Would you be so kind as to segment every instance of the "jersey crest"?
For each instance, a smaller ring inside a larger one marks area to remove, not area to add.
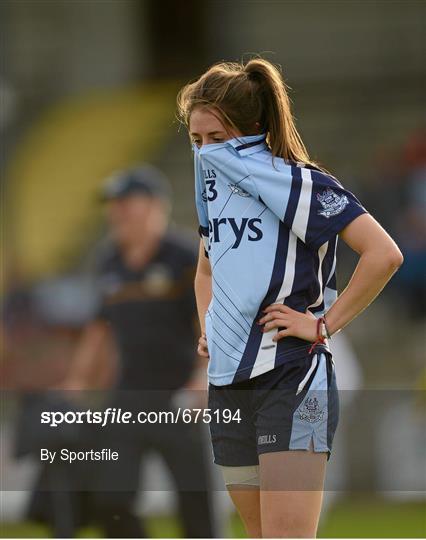
[[[228,184],[228,185],[232,193],[244,197],[250,197],[250,194],[235,184],[229,183]]]
[[[320,203],[322,205],[322,209],[318,211],[318,214],[328,218],[335,216],[341,213],[345,208],[349,202],[349,201],[346,195],[339,195],[334,192],[331,188],[326,188],[328,189],[321,194],[317,193],[317,199]]]

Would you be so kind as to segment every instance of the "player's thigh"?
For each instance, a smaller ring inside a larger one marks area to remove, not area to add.
[[[327,458],[327,454],[323,452],[315,452],[311,450],[289,451],[265,453],[260,456],[260,501],[262,529],[264,537],[315,537],[321,508]]]

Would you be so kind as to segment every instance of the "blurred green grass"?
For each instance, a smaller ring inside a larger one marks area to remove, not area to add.
[[[377,497],[366,497],[358,496],[342,499],[336,503],[327,513],[322,520],[318,534],[318,538],[349,538],[353,537],[362,538],[426,538],[426,508],[424,502],[403,502],[391,501]],[[183,535],[177,518],[160,516],[148,518],[146,524],[149,535],[153,538],[178,538]],[[43,526],[31,523],[13,524],[1,523],[0,537],[17,538],[41,538],[49,536],[49,530]],[[232,515],[226,535],[235,538],[245,538],[244,529],[237,515]],[[94,527],[86,527],[80,531],[79,538],[97,538],[101,536],[100,531]]]

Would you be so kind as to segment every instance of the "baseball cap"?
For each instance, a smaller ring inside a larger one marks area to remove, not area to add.
[[[170,199],[171,195],[171,187],[167,178],[160,170],[153,166],[148,164],[144,164],[130,169],[114,172],[105,182],[101,192],[101,200],[105,201],[122,198],[138,194],[158,198]]]

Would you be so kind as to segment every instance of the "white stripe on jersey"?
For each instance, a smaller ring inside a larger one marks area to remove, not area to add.
[[[318,281],[320,288],[319,296],[315,302],[309,305],[307,309],[316,307],[320,305],[323,300],[323,284],[322,265],[323,261],[328,249],[328,241],[318,248],[318,256],[319,262],[318,260],[319,265],[318,270]]]
[[[304,242],[311,208],[312,184],[311,173],[309,169],[301,169],[302,182],[301,190],[293,223],[293,230],[297,231],[299,236]],[[276,348],[276,343],[271,340],[280,329],[263,333],[260,347],[250,377],[251,378],[255,377],[274,368],[275,364]],[[284,275],[280,290],[274,303],[284,304],[285,300],[291,293],[293,286],[295,274],[296,259],[297,237],[292,231],[290,231]],[[320,294],[316,302],[310,307],[314,307],[322,302],[322,262],[327,251],[328,245],[328,241],[318,249],[319,263],[319,268],[318,277],[320,285]]]
[[[278,330],[263,333],[258,354],[250,376],[252,378],[274,368],[275,364],[276,349],[277,345],[272,339]],[[283,279],[280,290],[274,303],[278,303],[283,304],[286,297],[290,295],[293,287],[295,272],[297,237],[290,230],[289,235],[288,248],[285,266],[285,270]]]
[[[301,168],[302,185],[297,208],[294,218],[292,229],[301,240],[305,242],[306,235],[309,217],[311,210],[312,183],[311,172],[308,168]]]

